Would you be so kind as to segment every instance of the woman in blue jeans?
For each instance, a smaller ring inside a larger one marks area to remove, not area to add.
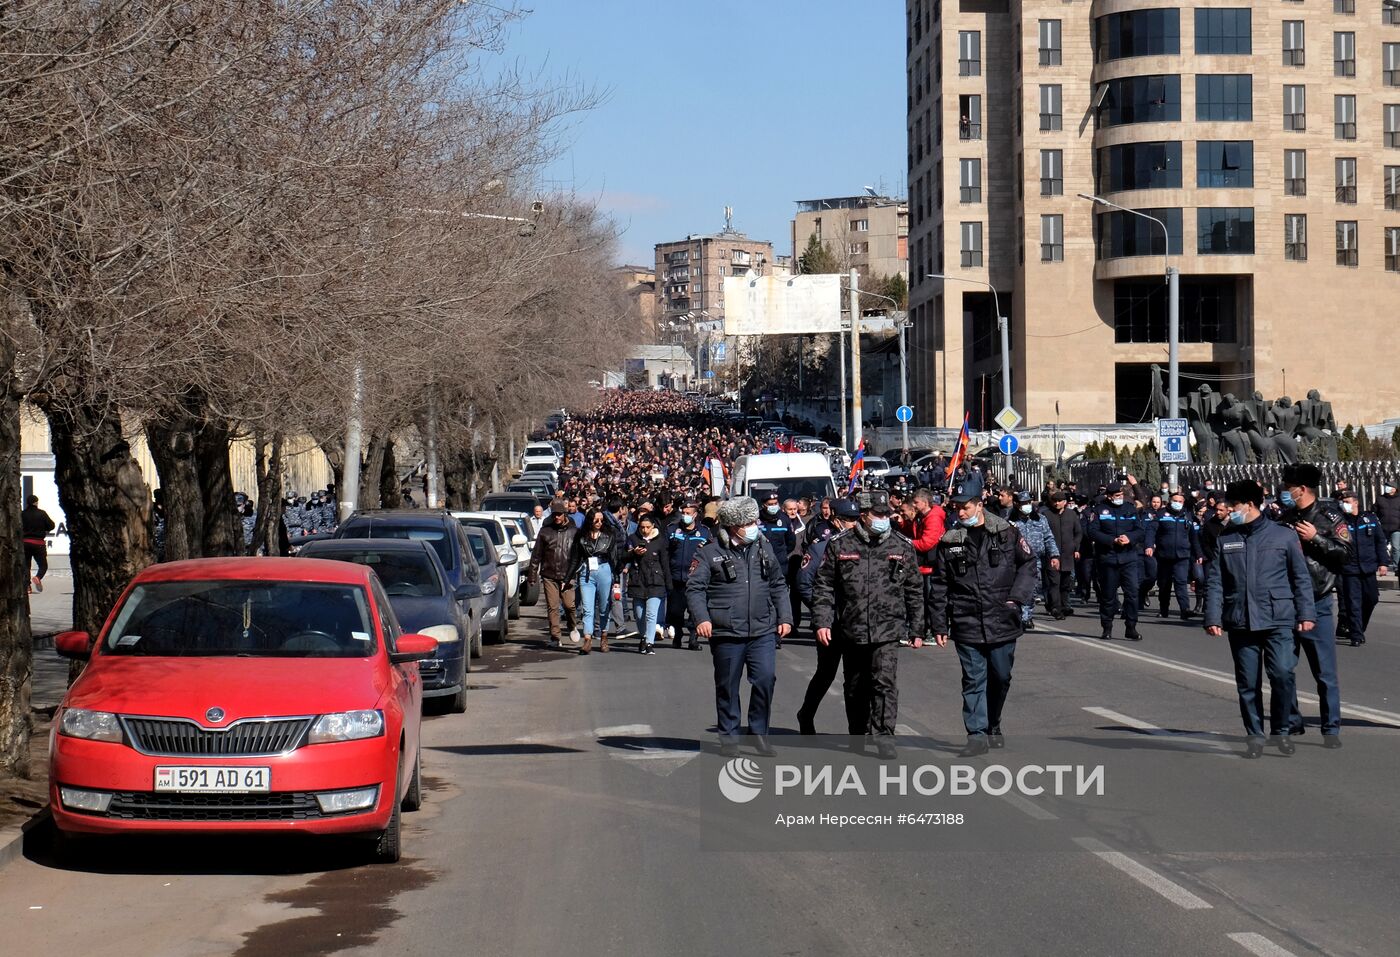
[[[624,563],[631,568],[629,579],[629,596],[634,604],[634,615],[639,631],[639,651],[643,654],[655,654],[654,645],[661,604],[669,585],[669,560],[664,540],[651,513],[646,513],[638,518],[638,531],[628,539]]]
[[[611,530],[607,528],[604,511],[595,507],[586,514],[583,525],[573,542],[568,580],[576,580],[583,607],[583,636],[579,654],[590,654],[593,637],[599,637],[601,653],[609,651],[606,631],[610,608],[612,587],[619,558],[618,554],[620,544]]]

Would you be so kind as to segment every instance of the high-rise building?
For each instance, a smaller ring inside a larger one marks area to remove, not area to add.
[[[742,232],[727,228],[718,233],[691,235],[682,240],[659,243],[655,246],[655,273],[657,285],[657,323],[659,332],[676,323],[699,321],[708,323],[722,321],[724,314],[723,279],[728,276],[744,276],[750,269],[761,275],[770,273],[781,265],[775,258],[771,241],[751,240]],[[786,268],[788,258],[782,257],[781,268]]]
[[[798,211],[791,224],[793,259],[800,258],[812,237],[825,246],[846,269],[855,268],[865,277],[891,277],[898,274],[908,278],[908,205],[906,201],[882,196],[864,195],[797,201]]]
[[[965,409],[988,428],[1002,400],[997,306],[1009,321],[1013,404],[1034,424],[1062,422],[1142,421],[1151,418],[1152,365],[1167,366],[1167,264],[1179,268],[1182,395],[1204,384],[1244,398],[1257,389],[1270,399],[1320,389],[1341,422],[1377,422],[1400,409],[1400,343],[1395,304],[1400,301],[1400,10],[1388,0],[1279,0],[1269,3],[1199,1],[1193,5],[1024,0],[940,4],[937,0],[907,0],[908,135],[912,402],[920,423],[956,427]],[[1078,198],[1090,194],[1155,218],[1159,223]]]

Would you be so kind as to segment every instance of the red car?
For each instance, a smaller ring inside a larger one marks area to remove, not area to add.
[[[375,860],[399,860],[401,810],[415,810],[422,802],[420,751],[422,686],[417,663],[436,651],[432,637],[401,633],[377,576],[366,566],[314,559],[240,558],[194,560],[155,565],[135,576],[95,641],[85,632],[66,632],[54,639],[60,654],[89,661],[55,715],[50,746],[50,802],[56,826],[67,833],[298,831],[320,834],[365,834],[371,838]]]

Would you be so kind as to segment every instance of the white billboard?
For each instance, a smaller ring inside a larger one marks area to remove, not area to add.
[[[841,331],[841,274],[791,276],[759,276],[751,273],[745,277],[724,277],[724,333],[730,336],[836,333]]]

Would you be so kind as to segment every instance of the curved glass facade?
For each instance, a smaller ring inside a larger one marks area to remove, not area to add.
[[[1176,55],[1180,53],[1180,11],[1174,8],[1130,11],[1098,17],[1095,22],[1096,50],[1096,62],[1105,62],[1125,58],[1150,55]]]
[[[1182,188],[1182,143],[1178,141],[1158,141],[1125,144],[1097,149],[1097,188],[1101,193],[1156,188]]]
[[[1181,83],[1179,75],[1148,75],[1126,77],[1106,82],[1107,89],[1098,114],[1100,126],[1107,127],[1135,123],[1181,121]]]
[[[1182,208],[1147,208],[1139,211],[1165,223],[1170,238],[1169,249],[1163,249],[1163,232],[1157,224],[1133,214],[1115,210],[1097,215],[1095,220],[1098,259],[1104,259],[1153,255],[1180,255],[1182,251]]]

